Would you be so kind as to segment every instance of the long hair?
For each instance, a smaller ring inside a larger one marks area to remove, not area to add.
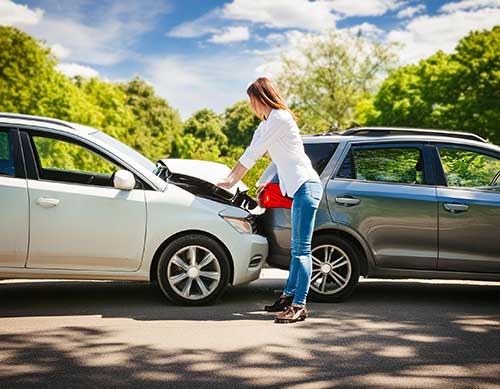
[[[268,106],[275,109],[281,109],[289,111],[296,122],[297,120],[295,114],[289,109],[284,99],[276,87],[268,78],[264,77],[260,77],[247,88],[247,94],[251,97],[256,98],[259,102]]]

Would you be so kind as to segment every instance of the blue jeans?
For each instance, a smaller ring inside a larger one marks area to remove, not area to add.
[[[315,222],[316,213],[323,194],[323,188],[321,183],[314,178],[303,183],[296,192],[293,197],[291,212],[291,259],[288,279],[283,293],[288,296],[294,295],[293,304],[305,305],[310,283],[312,268],[311,243]]]

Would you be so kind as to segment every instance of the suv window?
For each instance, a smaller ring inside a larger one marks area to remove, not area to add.
[[[438,149],[448,187],[469,188],[500,191],[500,159],[475,151],[453,147],[439,146]]]
[[[49,180],[73,183],[87,184],[105,186],[112,186],[112,174],[121,168],[113,163],[85,147],[68,140],[63,140],[56,138],[36,135],[32,137],[32,143],[35,150],[40,178]]]
[[[12,144],[9,131],[2,130],[0,133],[0,175],[15,176],[15,168],[12,149]]]
[[[311,161],[313,167],[317,172],[320,175],[333,155],[338,145],[337,143],[305,143],[304,146],[305,153],[307,154]]]
[[[353,147],[348,153],[341,166],[337,174],[337,178],[345,178],[363,181],[373,181],[408,184],[424,184],[424,179],[423,158],[421,150],[415,147],[365,148]]]

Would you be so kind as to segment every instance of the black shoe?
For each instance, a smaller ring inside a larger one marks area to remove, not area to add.
[[[277,312],[284,311],[292,304],[294,296],[287,296],[283,297],[281,296],[271,305],[267,305],[264,307],[265,311],[272,312]]]

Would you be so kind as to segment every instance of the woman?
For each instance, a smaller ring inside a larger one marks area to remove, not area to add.
[[[319,176],[312,166],[311,161],[305,153],[295,117],[275,86],[266,78],[259,78],[248,87],[247,91],[253,111],[262,120],[255,132],[251,142],[223,183],[217,185],[229,189],[242,178],[263,154],[267,151],[277,168],[281,193],[293,198],[291,213],[291,261],[288,279],[282,295],[272,305],[264,307],[268,311],[279,312],[274,321],[280,323],[292,323],[307,318],[306,302],[312,271],[311,243],[316,213],[323,191]]]

